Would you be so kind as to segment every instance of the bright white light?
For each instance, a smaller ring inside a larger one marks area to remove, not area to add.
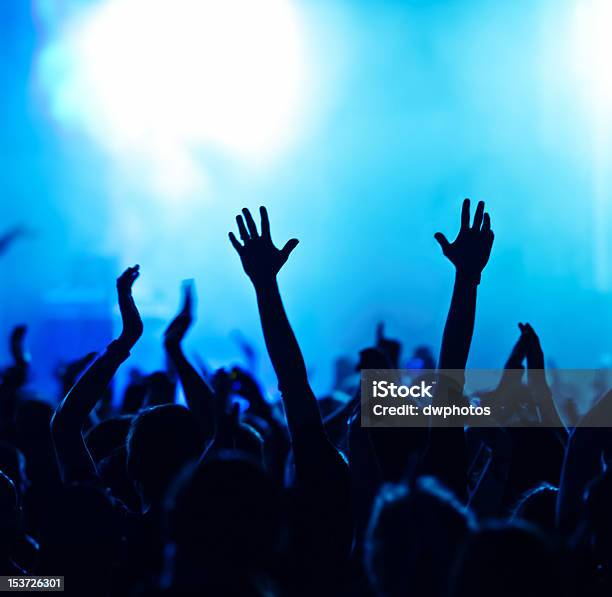
[[[610,175],[610,157],[612,153],[612,39],[610,35],[612,28],[612,3],[608,0],[578,0],[574,20],[574,65],[579,83],[578,87],[586,105],[591,123],[591,132],[593,147],[593,242],[595,285],[600,291],[607,291],[610,287],[609,231],[612,179]]]
[[[298,126],[306,76],[303,34],[295,8],[290,0],[104,0],[72,17],[40,54],[39,75],[50,99],[52,113],[60,122],[81,127],[114,156],[135,161],[153,177],[158,190],[175,195],[190,193],[202,183],[197,152],[212,149],[258,163],[272,157],[285,147]]]
[[[576,5],[576,10],[574,20],[574,65],[582,86],[582,90],[599,117],[603,116],[608,117],[612,111],[612,38],[610,34],[612,30],[612,3],[608,0],[579,0]]]

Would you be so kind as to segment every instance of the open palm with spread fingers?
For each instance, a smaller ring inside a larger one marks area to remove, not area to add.
[[[239,233],[242,243],[238,241],[233,233],[229,233],[230,241],[240,256],[243,267],[246,273],[255,285],[273,280],[287,260],[290,254],[300,241],[296,239],[289,239],[282,249],[278,249],[273,243],[271,239],[268,215],[265,207],[260,207],[261,223],[261,234],[258,233],[257,227],[249,210],[244,207],[242,214],[236,217]]]
[[[489,214],[484,212],[485,203],[481,201],[477,205],[472,226],[470,226],[470,199],[465,199],[462,206],[460,230],[456,238],[452,243],[441,232],[435,233],[435,238],[441,246],[443,253],[453,264],[459,274],[479,283],[481,273],[489,259],[494,238]]]

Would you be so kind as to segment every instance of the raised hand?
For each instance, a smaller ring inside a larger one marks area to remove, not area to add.
[[[290,239],[281,250],[271,241],[269,220],[265,208],[261,207],[261,234],[259,234],[250,212],[246,209],[236,218],[242,244],[230,233],[229,238],[241,259],[244,270],[253,283],[266,347],[278,381],[290,439],[297,484],[308,492],[309,505],[325,523],[327,537],[341,537],[341,541],[334,543],[330,553],[348,553],[352,540],[348,491],[348,469],[345,461],[328,439],[315,396],[310,386],[304,358],[285,311],[277,281],[276,276],[299,241]],[[228,381],[223,378],[216,380],[217,398],[226,391]],[[221,426],[221,440],[225,433],[222,421]]]
[[[505,364],[504,371],[513,370],[518,370],[523,371],[524,369],[523,362],[526,356],[526,341],[524,336],[522,333],[514,346]]]
[[[185,280],[182,285],[182,305],[180,311],[167,328],[164,334],[164,345],[168,348],[179,345],[192,325],[194,320],[193,312],[194,294],[194,280]]]
[[[506,391],[511,391],[518,385],[522,384],[524,372],[523,362],[525,358],[525,340],[522,334],[514,345],[505,363],[501,378],[497,388],[498,394],[502,394]]]
[[[2,372],[2,380],[3,394],[10,395],[27,382],[30,359],[25,348],[24,342],[27,329],[26,325],[19,325],[14,327],[11,333],[9,345],[11,355],[13,359],[13,364]],[[7,420],[13,418],[13,411],[9,416],[7,408],[10,404],[15,405],[13,401],[4,400],[3,411],[0,415],[0,419]]]
[[[458,274],[469,280],[479,283],[481,274],[489,259],[494,238],[489,214],[484,212],[484,202],[480,201],[477,206],[472,226],[470,226],[470,199],[465,199],[462,206],[460,230],[455,240],[451,243],[442,233],[438,232],[434,236],[440,245],[444,254],[454,265]]]
[[[214,410],[214,397],[211,389],[203,378],[193,366],[185,355],[181,344],[186,334],[191,327],[195,319],[194,314],[195,288],[193,280],[185,280],[182,285],[182,302],[179,312],[166,329],[164,336],[164,346],[167,356],[174,367],[181,383],[187,404],[196,417],[204,435],[208,438],[212,438],[214,434],[215,423]]]
[[[131,349],[143,333],[143,325],[132,295],[132,285],[139,275],[139,265],[126,269],[116,281],[119,307],[123,323],[122,331],[118,339],[110,343],[105,351],[86,369],[66,395],[56,409],[51,422],[51,431],[57,460],[62,478],[65,483],[82,482],[100,482],[96,468],[83,437],[83,429],[96,405],[103,397],[105,391],[119,367],[128,357]],[[79,365],[87,363],[88,359]]]
[[[540,412],[540,417],[543,424],[565,430],[565,425],[557,410],[551,389],[546,378],[545,363],[544,355],[539,338],[533,328],[529,323],[518,323],[521,333],[521,340],[524,346],[525,356],[527,363],[527,384],[531,391],[535,399]]]
[[[229,233],[230,240],[240,257],[244,269],[254,285],[264,284],[274,280],[280,270],[299,241],[295,239],[289,239],[282,249],[278,249],[271,240],[269,219],[266,209],[263,205],[260,209],[261,223],[261,234],[259,234],[255,223],[249,210],[245,208],[242,211],[243,215],[238,215],[236,219],[242,244],[238,241],[233,233]]]
[[[398,369],[402,346],[400,342],[391,338],[385,336],[385,327],[383,322],[379,322],[376,331],[376,347],[386,355],[390,363],[392,368]]]
[[[519,323],[519,328],[521,332],[521,339],[525,348],[525,357],[526,355],[528,369],[533,370],[544,370],[545,367],[543,351],[540,342],[539,338],[530,324],[528,323],[523,324]]]
[[[26,366],[29,361],[29,356],[25,348],[25,338],[27,330],[27,325],[17,325],[12,331],[10,339],[10,346],[11,354],[16,365],[21,366]]]
[[[527,365],[527,378],[528,384],[535,392],[552,397],[552,393],[546,379],[544,354],[538,337],[532,326],[528,323],[518,323],[521,334],[521,341],[524,347],[524,352]]]
[[[126,346],[128,350],[132,348],[141,336],[143,332],[143,326],[141,318],[132,296],[132,287],[139,274],[139,264],[126,269],[117,280],[117,284],[118,302],[121,315],[123,328],[118,341]]]

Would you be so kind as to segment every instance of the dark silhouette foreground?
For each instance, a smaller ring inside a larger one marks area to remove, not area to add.
[[[109,385],[143,333],[143,325],[131,291],[141,271],[138,265],[127,269],[117,280],[117,298],[123,324],[121,334],[98,355],[89,354],[61,371],[62,399],[54,410],[25,391],[34,366],[25,349],[26,327],[16,327],[9,341],[13,362],[3,370],[0,391],[0,564],[5,575],[32,574],[65,575],[66,591],[78,595],[198,594],[203,595],[323,595],[441,596],[612,595],[612,477],[605,464],[612,448],[612,430],[593,428],[592,421],[612,406],[612,393],[605,394],[587,415],[568,430],[559,414],[544,372],[544,353],[533,326],[523,322],[498,387],[479,400],[497,402],[504,417],[497,428],[361,429],[357,368],[398,368],[402,363],[402,345],[379,327],[374,344],[361,350],[356,369],[348,357],[336,364],[335,394],[317,399],[309,383],[306,364],[284,307],[278,275],[299,242],[293,238],[279,249],[272,241],[267,210],[261,207],[259,227],[247,208],[236,219],[239,239],[230,231],[230,240],[253,287],[267,351],[277,377],[281,400],[276,403],[263,393],[252,369],[235,366],[209,374],[185,355],[182,342],[195,320],[194,282],[184,283],[180,310],[163,335],[167,370],[133,375],[118,412],[103,408]],[[441,232],[434,236],[454,269],[454,283],[437,368],[465,371],[475,328],[478,289],[494,243],[490,217],[480,201],[472,218],[468,199],[463,202],[459,232],[451,243]],[[410,367],[432,368],[436,365],[428,347],[416,348]],[[529,429],[504,427],[518,416],[529,419]],[[249,363],[256,361],[252,348],[241,338]],[[467,402],[462,381],[451,390]],[[180,384],[187,407],[174,402]],[[14,240],[11,232],[0,243],[0,249]]]

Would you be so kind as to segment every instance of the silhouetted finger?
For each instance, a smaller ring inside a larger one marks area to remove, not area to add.
[[[469,229],[470,217],[470,199],[466,198],[463,202],[462,206],[461,217],[461,230],[465,230]]]
[[[490,231],[491,229],[490,215],[487,213],[484,214],[482,229],[484,231]]]
[[[437,241],[441,247],[444,255],[447,255],[447,252],[450,246],[450,243],[444,234],[443,234],[439,232],[434,235],[434,237]]]
[[[475,230],[480,230],[483,222],[484,206],[484,201],[479,201],[476,209],[472,229]]]
[[[250,240],[250,236],[245,226],[244,221],[241,215],[237,215],[236,218],[237,223],[239,231],[240,237],[245,243],[249,241]]]
[[[270,227],[267,209],[263,206],[260,207],[261,227],[261,233],[262,237],[270,239],[271,238],[270,231]]]
[[[283,258],[283,261],[286,261],[291,253],[299,243],[298,239],[290,239],[281,250],[281,254]]]
[[[535,341],[539,343],[539,338],[532,326],[528,323],[526,323],[525,326],[527,332],[533,339]]]
[[[130,278],[137,274],[139,270],[139,266],[137,263],[136,265],[128,267],[125,271],[123,275],[124,275],[128,278]]]
[[[237,252],[238,252],[241,256],[243,247],[232,232],[228,232],[230,233],[228,235],[231,243]]]
[[[523,325],[522,323],[522,335],[525,339],[530,345],[533,343],[534,337],[533,330],[531,327],[528,323],[524,323]]]
[[[122,288],[126,290],[130,289],[134,281],[138,278],[139,274],[139,266],[138,264],[132,267],[128,267],[120,276],[117,281],[117,285]]]
[[[252,238],[257,238],[258,234],[257,228],[253,218],[250,212],[247,208],[243,208],[242,212],[246,221],[247,227]]]

